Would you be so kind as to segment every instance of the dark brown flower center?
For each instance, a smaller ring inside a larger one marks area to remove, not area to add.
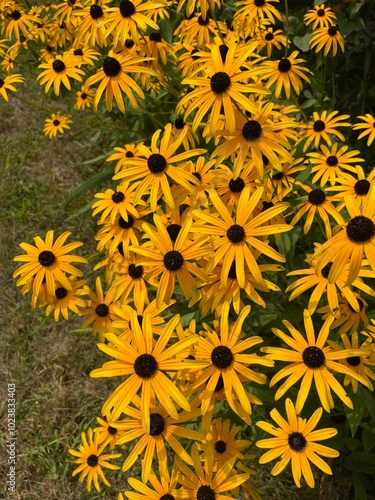
[[[117,76],[120,73],[121,69],[121,64],[116,58],[108,56],[104,59],[103,64],[103,70],[106,75],[106,76],[113,77]]]
[[[162,41],[162,39],[161,35],[157,32],[152,32],[149,36],[149,40],[157,43]]]
[[[95,309],[95,313],[100,317],[104,317],[108,316],[109,312],[109,306],[104,303],[97,305]]]
[[[206,485],[203,485],[198,488],[196,498],[198,500],[215,500],[216,496],[215,492],[210,486]]]
[[[15,10],[10,14],[10,16],[11,18],[16,21],[20,19],[21,17],[21,13],[19,11]]]
[[[134,5],[131,1],[127,0],[122,0],[120,3],[119,9],[122,16],[125,18],[131,17],[136,11],[136,9]]]
[[[175,497],[173,495],[169,494],[165,494],[163,495],[158,499],[161,500],[175,500]]]
[[[51,251],[47,250],[43,250],[45,251],[40,252],[38,256],[38,261],[42,266],[47,267],[51,266],[55,261],[56,259],[54,255]]]
[[[365,242],[371,239],[375,234],[375,226],[373,221],[367,217],[363,216],[356,216],[349,221],[346,228],[346,232],[349,239],[354,242],[359,243]]]
[[[141,378],[148,379],[158,370],[158,365],[156,360],[154,356],[148,353],[144,353],[137,357],[134,363],[134,370],[136,374]]]
[[[333,167],[337,165],[338,163],[338,158],[336,156],[332,155],[333,156],[329,156],[326,160],[326,164],[331,167]]]
[[[221,440],[218,440],[215,444],[215,449],[217,453],[221,454],[225,452],[227,446],[225,442]]]
[[[132,216],[130,215],[128,215],[128,221],[125,221],[125,220],[121,215],[118,221],[118,225],[123,229],[128,229],[132,227],[134,223],[134,220]]]
[[[347,361],[349,365],[354,367],[359,365],[361,362],[361,358],[358,356],[355,356],[347,358]]]
[[[324,364],[325,360],[325,356],[323,351],[318,347],[316,346],[309,346],[303,351],[302,356],[303,361],[308,368],[315,369],[320,367]]]
[[[263,7],[265,4],[265,0],[254,0],[254,5],[257,7]]]
[[[59,73],[65,70],[66,67],[63,61],[58,59],[54,61],[53,60],[52,66],[53,70],[57,73]]]
[[[184,128],[185,124],[185,123],[182,118],[177,118],[174,124],[174,125],[176,128],[176,129],[180,130]]]
[[[135,44],[135,42],[131,39],[127,39],[124,44],[124,45],[126,48],[131,49]]]
[[[103,12],[102,8],[98,5],[97,4],[93,4],[90,8],[90,15],[94,20],[97,19],[98,19],[103,16]]]
[[[319,10],[318,8],[317,14],[319,17],[323,17],[325,14],[325,10],[320,8]]]
[[[63,287],[60,287],[55,290],[55,294],[56,298],[60,300],[66,297],[68,293],[68,291],[67,289]]]
[[[323,190],[319,189],[313,189],[308,195],[308,200],[312,205],[316,205],[316,206],[320,205],[326,201],[326,196]]]
[[[329,35],[333,37],[334,36],[337,34],[338,30],[337,26],[330,26],[327,31]]]
[[[156,436],[161,435],[165,428],[165,422],[163,416],[158,413],[151,413],[150,416],[150,435],[152,436]]]
[[[128,268],[128,273],[129,275],[133,280],[138,279],[142,277],[144,272],[142,264],[138,266],[134,264],[130,264]]]
[[[323,132],[321,131],[325,130],[325,124],[322,120],[318,119],[320,120],[316,120],[313,125],[313,130],[316,132]]]
[[[356,182],[354,186],[354,190],[357,195],[365,195],[369,192],[370,186],[371,185],[369,181],[365,179],[361,179]]]
[[[231,82],[230,78],[228,74],[224,72],[216,72],[212,77],[210,81],[210,85],[213,92],[217,94],[221,94],[225,92],[230,86]]]
[[[243,227],[241,225],[235,224],[228,228],[228,229],[226,234],[228,239],[233,243],[238,243],[244,240],[245,236],[245,232]]]
[[[275,38],[274,37],[273,33],[269,32],[265,35],[265,40],[267,41],[271,41]]]
[[[242,131],[242,136],[248,141],[252,141],[256,140],[260,138],[262,134],[262,127],[258,121],[254,120],[250,120],[243,126]]]
[[[201,26],[206,26],[208,25],[210,20],[208,16],[206,16],[206,19],[202,19],[204,18],[200,15],[198,18],[198,24]]]
[[[233,193],[237,193],[241,192],[244,188],[245,187],[245,183],[243,179],[240,177],[239,177],[235,179],[231,179],[229,182],[229,188]]]
[[[216,346],[213,350],[211,354],[211,360],[215,367],[222,369],[228,368],[232,363],[234,359],[234,357],[232,351],[226,346],[221,346]]]
[[[83,52],[81,48],[76,49],[74,51],[74,55],[77,56],[83,56]]]
[[[324,266],[321,271],[322,276],[326,279],[328,279],[328,276],[333,263],[331,262],[330,262]]]
[[[125,198],[125,196],[123,192],[119,191],[113,194],[111,198],[112,198],[112,201],[116,204],[121,203]]]
[[[53,119],[53,125],[56,126],[56,127],[60,125],[60,120],[55,119],[54,121]]]
[[[156,153],[154,153],[150,155],[151,156],[147,159],[147,163],[149,170],[153,173],[159,173],[164,171],[164,170],[167,166],[167,162],[165,158],[165,157],[160,154]]]
[[[278,66],[278,70],[283,73],[286,72],[287,72],[291,69],[292,65],[288,58],[283,58],[279,61]]]
[[[163,260],[165,268],[170,271],[176,271],[180,269],[183,265],[184,259],[181,253],[177,251],[168,251],[164,256]]]
[[[108,426],[107,430],[110,435],[115,435],[117,433],[117,429],[111,426]]]
[[[307,442],[304,436],[299,432],[292,432],[288,437],[288,443],[291,449],[298,452],[303,450],[306,446]]]
[[[87,464],[91,467],[95,467],[98,463],[98,456],[94,454],[91,454],[87,459]]]

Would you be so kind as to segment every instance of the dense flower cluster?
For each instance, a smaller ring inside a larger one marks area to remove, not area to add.
[[[13,273],[23,293],[32,292],[31,304],[66,320],[70,311],[85,317],[82,327],[99,337],[98,348],[112,359],[90,372],[92,377],[121,377],[118,385],[104,403],[98,426],[83,433],[79,451],[69,450],[78,466],[73,473],[100,491],[99,478],[109,487],[103,469],[120,469],[108,461],[123,456],[123,444],[134,443],[125,452],[122,470],[129,471],[143,455],[140,480],[131,477],[126,498],[221,500],[241,489],[250,498],[259,499],[252,477],[250,447],[259,435],[248,441],[235,436],[252,424],[253,406],[262,404],[258,388],[269,380],[270,389],[284,379],[273,396],[277,402],[296,384],[295,401],[285,399],[287,422],[275,407],[270,415],[279,427],[258,419],[257,426],[274,437],[256,441],[258,448],[272,448],[260,458],[260,464],[282,457],[271,472],[278,475],[291,462],[294,481],[300,488],[302,475],[310,487],[315,487],[310,462],[329,475],[333,471],[318,455],[334,459],[340,453],[316,442],[336,435],[336,428],[314,430],[323,414],[343,405],[354,407],[345,389],[350,383],[356,393],[359,383],[373,391],[375,352],[372,330],[360,334],[360,327],[368,325],[364,295],[375,296],[368,280],[375,279],[375,171],[358,165],[364,161],[359,150],[351,150],[342,131],[351,127],[350,116],[333,109],[317,109],[308,118],[295,103],[314,75],[299,50],[293,50],[276,0],[243,0],[233,3],[233,13],[218,0],[155,1],[121,0],[116,6],[107,0],[71,1],[30,7],[25,3],[2,0],[0,17],[2,69],[8,75],[0,78],[0,95],[5,99],[25,77],[12,71],[28,46],[40,49],[37,81],[57,96],[73,89],[76,93],[75,109],[125,113],[140,107],[147,114],[145,99],[175,98],[174,119],[161,123],[148,142],[119,144],[107,159],[113,167],[113,186],[96,194],[92,208],[99,227],[95,237],[100,260],[94,269],[102,271],[91,289],[72,262],[87,263],[85,258],[69,253],[82,243],[63,244],[69,235],[66,231],[53,242],[53,231],[35,239],[35,245],[20,243],[25,253],[14,258],[23,264]],[[312,34],[309,47],[331,58],[346,48],[332,9],[319,4],[303,17]],[[252,308],[267,308],[268,297],[286,292],[290,302],[304,294],[309,304],[293,322],[284,320],[286,331],[276,327],[266,336],[258,335]],[[307,267],[298,270],[289,262],[285,242],[319,227],[321,236],[306,256]],[[56,112],[46,119],[45,134],[52,138],[70,128],[71,115]],[[375,137],[375,119],[367,112],[355,126],[370,147]],[[313,389],[321,405],[307,419],[300,416]],[[165,39],[159,26],[173,18],[174,31]],[[234,413],[244,426],[229,423]],[[285,290],[280,291],[278,276],[284,276]],[[304,329],[294,327],[303,315]]]

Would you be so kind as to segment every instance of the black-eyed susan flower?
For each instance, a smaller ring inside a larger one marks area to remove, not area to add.
[[[241,71],[241,66],[253,52],[256,46],[255,42],[246,47],[239,55],[235,43],[228,47],[224,61],[221,54],[219,46],[215,44],[211,47],[212,61],[205,66],[205,76],[197,76],[193,75],[183,80],[182,83],[196,87],[181,99],[180,106],[187,104],[185,119],[195,110],[197,111],[192,122],[193,130],[196,130],[206,114],[209,113],[208,122],[211,135],[215,134],[217,122],[223,106],[224,116],[225,114],[226,126],[230,133],[234,134],[236,129],[235,118],[235,105],[256,114],[257,109],[253,102],[243,94],[248,93],[264,95],[270,93],[264,87],[258,84],[246,83],[249,78],[255,78],[262,70],[255,65],[249,70]]]
[[[129,296],[134,302],[136,308],[143,310],[145,304],[149,304],[148,290],[146,282],[144,278],[148,269],[138,263],[137,259],[133,253],[129,260],[124,258],[122,263],[116,267],[114,280],[112,285],[116,290],[115,300],[119,300],[123,304],[125,304]],[[119,311],[117,311],[118,315],[122,317]]]
[[[34,23],[38,23],[40,20],[37,16],[28,14],[19,6],[21,5],[14,2],[10,2],[8,3],[4,3],[2,9],[7,10],[6,14],[2,20],[2,31],[5,31],[5,35],[7,39],[12,39],[13,34],[16,40],[20,40],[21,36],[27,37],[34,26]]]
[[[188,17],[192,15],[194,11],[199,11],[201,14],[203,19],[206,19],[207,13],[210,8],[213,12],[215,8],[220,8],[221,0],[179,0],[177,8],[177,12],[180,12],[181,8],[186,4],[185,11],[185,15]]]
[[[344,53],[344,39],[337,25],[332,25],[332,26],[320,28],[313,32],[312,36],[310,40],[310,48],[315,50],[315,52],[318,52],[324,48],[324,56],[325,58],[332,49],[332,55],[336,56],[339,46]]]
[[[23,75],[17,74],[12,74],[14,75],[10,75],[3,77],[5,78],[0,78],[0,94],[3,98],[4,100],[8,102],[9,101],[9,97],[7,93],[7,89],[8,91],[10,90],[14,92],[18,92],[17,91],[16,87],[14,87],[13,83],[19,83],[24,81],[24,77],[21,76]]]
[[[215,475],[214,468],[213,457],[207,460],[205,469],[202,467],[200,455],[195,444],[193,444],[191,452],[192,459],[194,466],[194,472],[184,463],[177,456],[176,463],[179,472],[177,480],[182,486],[182,488],[172,490],[172,494],[175,499],[205,499],[226,500],[230,497],[222,493],[230,491],[239,486],[249,479],[250,475],[249,473],[240,474],[232,473],[232,470],[236,462],[236,457],[232,458],[225,462],[223,466],[217,470]],[[211,450],[206,450],[205,454],[209,453],[213,456],[213,442],[210,443]]]
[[[65,21],[70,24],[71,17],[75,10],[82,9],[84,8],[84,4],[78,0],[68,0],[60,3],[56,3],[53,7],[57,10],[54,14],[54,18],[56,18],[61,24]]]
[[[125,459],[122,468],[124,472],[128,471],[134,464],[140,455],[144,453],[144,458],[142,464],[142,481],[146,484],[151,470],[155,452],[156,451],[159,472],[161,477],[168,481],[170,480],[170,476],[168,468],[167,451],[171,448],[175,454],[190,465],[193,465],[192,459],[177,438],[178,437],[190,440],[204,440],[204,433],[180,425],[196,418],[200,415],[200,408],[189,411],[183,411],[178,413],[178,418],[172,418],[162,404],[156,402],[152,396],[150,404],[148,409],[149,413],[150,425],[149,430],[144,426],[141,409],[141,397],[135,396],[133,400],[133,406],[129,406],[123,410],[126,418],[113,422],[115,426],[124,432],[122,436],[117,440],[116,444],[121,445],[136,440],[136,442],[132,450]]]
[[[335,184],[339,175],[342,173],[342,170],[347,170],[356,174],[356,166],[350,164],[362,162],[365,160],[357,156],[361,152],[357,150],[348,151],[349,147],[344,145],[339,149],[338,143],[335,143],[329,148],[323,144],[321,146],[321,153],[313,152],[307,154],[312,165],[311,173],[315,175],[310,182],[315,183],[320,180],[320,186],[325,186],[329,180],[331,186]]]
[[[302,188],[307,194],[307,200],[298,204],[296,208],[297,212],[290,223],[293,227],[306,213],[307,215],[303,230],[306,235],[309,231],[317,214],[321,218],[324,224],[325,232],[327,238],[330,238],[332,234],[330,218],[328,217],[331,216],[339,226],[345,223],[343,218],[337,209],[331,202],[335,201],[335,197],[327,196],[324,190],[316,188],[314,189],[309,186],[297,181],[296,184]]]
[[[74,122],[70,119],[71,115],[62,114],[58,112],[59,113],[52,113],[51,118],[47,118],[45,121],[44,130],[44,134],[51,139],[59,134],[64,134],[65,130],[70,130],[70,124]]]
[[[38,68],[45,69],[38,75],[37,80],[39,80],[41,85],[46,84],[45,91],[47,93],[53,84],[54,94],[59,95],[60,91],[60,85],[62,84],[69,90],[71,90],[71,85],[69,79],[70,77],[78,81],[82,81],[81,75],[84,75],[84,71],[76,67],[77,63],[76,58],[72,55],[68,53],[50,59],[46,62],[39,65]]]
[[[125,494],[129,500],[140,500],[140,497],[149,500],[171,500],[174,498],[172,494],[172,489],[176,488],[177,480],[177,474],[175,468],[172,470],[170,482],[168,481],[162,476],[158,478],[153,470],[150,471],[148,479],[153,489],[147,486],[142,482],[134,478],[128,478],[128,484],[136,491],[126,491]],[[118,499],[120,500],[124,500],[124,497]]]
[[[81,436],[82,444],[80,444],[78,451],[73,449],[69,449],[69,453],[77,458],[71,462],[79,466],[72,473],[73,476],[80,474],[79,481],[82,482],[87,478],[87,489],[90,493],[92,484],[93,482],[97,491],[100,492],[99,477],[106,486],[110,487],[111,485],[105,477],[102,468],[106,468],[112,470],[120,470],[119,466],[110,463],[109,460],[121,457],[121,453],[102,454],[108,444],[104,443],[99,445],[99,434],[97,433],[93,434],[92,428],[89,428],[87,432],[87,437],[85,432],[82,432]]]
[[[114,150],[116,152],[109,156],[106,160],[108,162],[117,160],[117,162],[114,171],[116,173],[128,166],[128,159],[131,158],[142,156],[140,151],[139,151],[138,147],[143,145],[143,142],[136,145],[134,144],[125,144],[123,148],[121,147],[115,147]]]
[[[328,307],[331,314],[338,318],[341,313],[339,305],[340,297],[338,291],[344,296],[352,310],[359,313],[360,309],[360,304],[357,299],[355,294],[349,286],[346,286],[349,270],[349,264],[346,265],[337,279],[333,284],[328,281],[328,277],[332,264],[331,262],[321,269],[319,273],[316,273],[316,268],[317,260],[315,256],[311,261],[310,268],[295,270],[288,273],[288,276],[302,276],[287,287],[286,292],[292,291],[288,301],[291,301],[304,292],[314,287],[314,289],[311,293],[308,304],[308,310],[310,314],[314,313],[323,295],[326,294],[328,302]],[[364,261],[357,277],[351,285],[374,297],[375,293],[370,286],[363,282],[362,277],[371,278],[375,278],[375,272],[366,268],[367,261]]]
[[[175,288],[176,277],[186,299],[190,299],[193,291],[197,288],[196,278],[205,282],[206,276],[202,269],[195,262],[208,254],[212,251],[204,245],[208,241],[208,236],[202,236],[193,241],[189,240],[189,233],[193,222],[191,218],[185,221],[182,227],[175,227],[169,231],[156,213],[153,218],[156,228],[146,223],[142,226],[146,236],[150,241],[141,246],[132,246],[131,250],[139,256],[139,264],[147,266],[148,270],[145,279],[157,287],[156,302],[158,308],[162,302],[169,303]],[[160,280],[155,282],[156,278]]]
[[[287,37],[283,34],[282,30],[276,30],[272,27],[268,27],[263,29],[258,29],[256,39],[258,43],[258,49],[260,52],[264,49],[266,49],[267,57],[271,58],[273,49],[275,48],[279,51],[283,45],[285,48],[288,44]]]
[[[357,301],[359,309],[357,311],[344,296],[340,296],[338,306],[339,317],[332,323],[332,328],[337,330],[339,335],[347,334],[351,335],[358,330],[361,321],[366,329],[369,321],[366,312],[368,304],[359,294],[355,293],[354,295]],[[325,320],[331,313],[331,309],[329,306],[325,306],[317,309],[318,314],[323,314],[322,319]]]
[[[372,169],[370,173],[366,175],[363,168],[359,165],[355,165],[355,176],[348,174],[350,173],[343,172],[338,176],[336,184],[327,188],[327,191],[336,191],[335,198],[342,200],[349,195],[355,200],[360,208],[363,204],[364,200],[368,194],[371,185],[374,181],[375,175],[375,169]],[[337,208],[340,209],[341,205]],[[344,207],[344,201],[342,203]]]
[[[124,182],[117,186],[116,190],[108,189],[103,193],[96,193],[94,197],[100,200],[91,205],[94,210],[92,215],[94,216],[102,211],[98,224],[103,224],[103,223],[107,217],[112,224],[114,223],[117,215],[120,214],[125,221],[128,221],[128,214],[132,215],[134,218],[138,218],[139,214],[134,205],[134,190],[137,186],[135,183],[129,186],[129,182]]]
[[[116,445],[116,440],[120,438],[125,432],[115,427],[112,421],[111,413],[105,416],[105,420],[99,417],[96,418],[97,422],[98,422],[99,426],[93,429],[94,434],[98,434],[98,444],[102,445],[109,446],[110,450],[113,451]]]
[[[330,7],[324,5],[323,3],[319,5],[315,5],[314,9],[310,9],[304,16],[304,22],[306,26],[307,26],[313,23],[312,28],[314,30],[319,27],[319,28],[328,27],[334,24],[336,20],[336,16]]]
[[[274,437],[260,440],[255,443],[260,448],[272,448],[259,459],[259,464],[264,464],[281,457],[272,470],[271,475],[278,475],[291,463],[293,478],[297,486],[301,488],[301,477],[303,476],[309,487],[314,488],[315,482],[311,467],[310,462],[327,474],[332,474],[331,468],[319,455],[332,459],[339,456],[340,452],[316,442],[331,438],[337,434],[337,430],[333,428],[314,430],[323,414],[323,408],[318,408],[308,420],[300,417],[291,400],[287,398],[285,403],[287,418],[287,422],[275,408],[269,414],[279,427],[276,427],[270,423],[259,420],[256,425]]]
[[[153,333],[150,318],[146,314],[140,327],[138,320],[135,310],[131,319],[134,336],[134,340],[131,344],[112,333],[106,334],[106,338],[110,345],[102,343],[98,344],[98,348],[116,360],[105,363],[101,368],[93,370],[90,375],[95,378],[100,377],[111,377],[126,376],[126,380],[119,385],[106,401],[102,409],[102,414],[106,415],[110,410],[114,421],[118,419],[124,409],[128,407],[136,395],[141,391],[141,410],[143,426],[150,433],[150,406],[152,397],[157,399],[163,406],[172,418],[178,420],[178,413],[174,401],[182,408],[187,411],[191,410],[190,404],[170,378],[170,374],[179,370],[183,367],[197,369],[203,364],[194,360],[186,359],[189,354],[189,347],[196,343],[196,335],[191,335],[167,347],[169,341],[180,320],[180,316],[176,315],[167,323],[157,341],[153,343]]]
[[[262,274],[254,256],[254,250],[259,252],[279,262],[284,262],[285,258],[264,241],[263,237],[288,231],[292,226],[285,224],[265,224],[272,218],[284,211],[289,205],[285,202],[280,203],[262,213],[254,214],[265,188],[259,187],[251,196],[250,187],[245,187],[242,192],[235,212],[232,214],[224,204],[214,189],[209,192],[210,199],[216,210],[216,214],[201,210],[194,210],[192,214],[204,223],[193,226],[192,231],[201,234],[207,234],[212,236],[212,240],[214,253],[205,271],[209,274],[223,260],[221,279],[223,287],[227,286],[229,272],[233,262],[235,261],[235,271],[240,288],[245,287],[245,268],[247,267],[256,282],[263,283]]]
[[[178,37],[181,42],[194,45],[196,47],[201,47],[212,43],[215,37],[224,36],[227,32],[228,29],[226,23],[214,19],[207,14],[205,18],[198,12],[185,18],[175,30],[174,35]]]
[[[205,367],[197,377],[193,387],[193,391],[203,383],[208,382],[201,398],[201,411],[203,416],[208,411],[212,396],[221,376],[223,380],[223,388],[226,399],[230,407],[237,412],[235,405],[235,396],[239,401],[241,406],[248,415],[252,413],[251,405],[243,385],[243,381],[264,384],[267,376],[251,369],[249,365],[273,366],[273,362],[255,354],[244,354],[243,352],[264,341],[258,336],[253,336],[239,341],[243,324],[250,311],[250,306],[245,306],[241,311],[237,319],[233,324],[229,325],[229,304],[225,303],[221,312],[220,323],[217,322],[214,329],[205,324],[206,334],[198,339],[195,348],[195,359],[204,363]]]
[[[357,123],[352,126],[353,130],[363,130],[358,136],[358,140],[368,135],[367,142],[368,147],[371,145],[375,138],[375,118],[371,114],[367,113],[365,115],[356,117],[360,119],[365,123]]]
[[[271,88],[275,83],[274,93],[275,97],[280,97],[283,88],[287,98],[290,98],[291,91],[291,87],[293,88],[297,95],[299,95],[303,87],[303,80],[308,83],[311,81],[307,75],[312,73],[309,69],[300,65],[306,60],[298,58],[299,52],[294,50],[291,55],[275,61],[264,61],[262,65],[265,71],[262,74],[262,78],[267,80],[266,85],[267,88]]]
[[[235,3],[235,7],[237,8],[235,16],[235,20],[244,18],[248,22],[255,21],[258,25],[263,24],[264,20],[269,20],[274,25],[276,21],[275,18],[281,21],[282,17],[276,6],[272,5],[274,3],[279,2],[279,0],[241,0]]]
[[[94,66],[96,61],[98,60],[99,52],[88,46],[82,45],[78,45],[70,50],[69,53],[73,55],[76,59],[77,63],[77,67],[80,67],[84,65]]]
[[[214,458],[214,462],[218,468],[222,467],[228,460],[234,457],[240,460],[244,459],[243,451],[251,445],[251,441],[236,437],[239,432],[241,431],[242,427],[234,424],[232,426],[230,420],[224,420],[218,417],[212,424],[209,432],[202,443],[197,443],[198,449],[205,451],[209,442],[213,442]]]
[[[85,85],[89,87],[100,82],[95,94],[94,101],[94,107],[97,109],[100,99],[104,91],[106,91],[106,107],[108,111],[112,111],[113,97],[115,98],[117,105],[122,112],[125,113],[125,105],[123,97],[123,93],[127,96],[131,104],[135,109],[139,106],[134,96],[133,92],[137,94],[140,98],[144,98],[144,94],[139,86],[127,73],[144,73],[157,76],[153,70],[140,64],[148,59],[135,57],[133,54],[127,55],[123,55],[110,51],[105,58],[101,69],[100,69],[86,81]]]
[[[119,319],[114,311],[114,307],[117,305],[114,299],[116,290],[112,287],[104,294],[100,277],[98,276],[95,283],[96,293],[90,289],[88,291],[89,299],[86,304],[87,306],[81,313],[82,316],[88,316],[80,327],[85,328],[92,325],[92,333],[94,336],[98,334],[100,342],[104,342],[106,332],[113,332],[118,333],[121,331],[113,326],[112,322]]]
[[[81,110],[86,108],[90,108],[93,104],[94,99],[95,91],[84,86],[82,86],[81,90],[76,93],[76,102],[74,106],[75,109]]]
[[[354,332],[350,339],[346,334],[341,335],[341,340],[344,346],[347,350],[354,349],[363,349],[363,353],[356,356],[350,356],[339,361],[351,371],[360,375],[367,381],[367,386],[372,392],[374,389],[371,380],[375,380],[375,373],[370,367],[375,365],[375,359],[371,360],[371,355],[373,358],[374,350],[374,345],[371,339],[368,338],[359,346],[359,336],[357,332]],[[344,386],[351,384],[354,393],[357,393],[358,389],[358,380],[350,374],[346,374],[344,380]],[[335,350],[340,350],[343,348],[336,342],[328,340],[328,344]]]
[[[70,310],[79,315],[81,311],[77,308],[84,308],[86,305],[86,300],[80,298],[84,295],[87,295],[88,291],[84,285],[86,284],[86,280],[77,280],[70,279],[71,284],[71,288],[70,290],[61,285],[60,283],[56,282],[56,289],[53,297],[48,296],[47,299],[48,304],[46,310],[47,317],[53,310],[55,321],[59,321],[60,312],[64,319],[68,320]]]
[[[280,137],[279,130],[285,128],[290,127],[295,125],[290,121],[280,122],[273,122],[274,115],[273,108],[274,104],[270,102],[261,102],[255,105],[257,111],[253,113],[246,112],[246,116],[238,112],[235,113],[235,131],[233,135],[229,130],[220,131],[220,135],[225,137],[229,136],[227,140],[220,145],[216,147],[213,153],[213,157],[218,157],[219,163],[234,153],[236,153],[235,165],[234,172],[238,172],[237,165],[243,165],[246,161],[247,154],[250,154],[259,177],[262,180],[264,171],[264,158],[267,158],[274,168],[281,170],[282,168],[281,162],[292,162],[293,159],[288,150],[290,146],[287,139]]]
[[[116,46],[118,41],[124,44],[127,39],[131,39],[137,44],[140,36],[140,31],[143,32],[149,27],[154,30],[159,30],[159,26],[151,19],[151,14],[154,8],[165,7],[165,5],[154,2],[145,2],[142,0],[121,0],[119,5],[108,9],[108,14],[103,21],[106,31],[106,37],[111,36],[113,45]]]
[[[34,238],[35,246],[23,242],[19,246],[28,253],[25,255],[17,255],[13,260],[17,262],[26,262],[13,273],[13,277],[18,277],[17,286],[24,285],[33,279],[32,289],[34,295],[38,296],[39,291],[43,281],[45,280],[48,294],[52,296],[55,294],[56,282],[58,282],[68,290],[72,290],[72,285],[66,274],[79,277],[84,274],[75,267],[71,265],[72,262],[87,263],[86,258],[68,253],[84,244],[79,242],[70,243],[64,246],[66,239],[70,236],[71,232],[64,232],[53,243],[54,235],[54,230],[49,230],[46,235],[45,242],[39,235]]]
[[[334,136],[344,142],[345,138],[343,134],[336,127],[349,127],[352,125],[344,120],[350,118],[350,115],[342,115],[336,116],[338,111],[329,112],[325,110],[320,114],[317,112],[313,112],[313,119],[306,124],[305,132],[302,132],[300,141],[306,141],[303,148],[303,152],[307,150],[311,143],[314,143],[315,148],[318,148],[322,140],[323,141],[330,146],[332,146],[332,140],[330,136]]]
[[[365,255],[373,271],[375,271],[375,217],[374,210],[375,184],[372,184],[368,195],[365,199],[361,208],[350,195],[344,198],[346,208],[349,214],[350,219],[342,230],[337,233],[320,247],[318,253],[319,261],[317,265],[316,272],[320,272],[329,262],[332,262],[332,266],[328,276],[329,283],[335,282],[346,264],[349,262],[349,272],[346,284],[351,284],[357,277],[362,264],[362,260]]]
[[[106,18],[109,0],[93,0],[91,4],[74,12],[74,15],[80,17],[79,28],[77,35],[77,41],[83,41],[86,46],[95,47],[97,46],[102,47],[107,45],[106,34],[106,29],[103,22]]]
[[[193,149],[179,154],[175,154],[183,142],[188,131],[185,127],[183,132],[174,139],[172,135],[172,126],[169,122],[165,127],[163,136],[158,147],[157,144],[162,130],[158,129],[153,135],[151,142],[151,149],[143,145],[138,145],[138,150],[144,157],[132,157],[123,159],[121,164],[128,167],[114,176],[113,180],[122,179],[132,181],[141,181],[136,189],[134,203],[138,202],[144,194],[148,194],[150,190],[149,199],[151,210],[155,211],[158,199],[162,196],[169,207],[174,209],[175,203],[171,191],[170,185],[171,181],[186,188],[188,192],[195,192],[194,185],[198,184],[198,180],[191,174],[182,168],[183,163],[178,166],[172,165],[175,163],[184,162],[195,156],[206,153],[206,149]]]
[[[319,332],[318,337],[315,336],[313,322],[308,311],[304,309],[304,325],[306,333],[306,339],[301,334],[289,321],[283,320],[283,323],[292,335],[290,337],[277,328],[272,329],[273,333],[289,346],[289,349],[277,347],[264,347],[260,350],[266,353],[266,356],[275,361],[282,361],[289,364],[283,368],[270,380],[270,387],[286,377],[287,378],[275,393],[275,401],[281,398],[288,389],[302,379],[295,406],[295,412],[300,413],[303,408],[311,388],[313,380],[323,408],[328,412],[334,407],[334,402],[332,397],[331,390],[339,397],[344,404],[353,410],[353,404],[343,388],[334,376],[333,372],[352,375],[363,384],[367,385],[367,381],[360,374],[354,374],[346,367],[338,362],[342,359],[363,354],[360,349],[334,351],[331,347],[326,345],[332,323],[334,319],[333,315],[327,318]]]

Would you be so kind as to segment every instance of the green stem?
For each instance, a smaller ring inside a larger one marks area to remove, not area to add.
[[[288,0],[286,0],[284,1],[285,9],[285,24],[286,40],[285,53],[285,57],[286,59],[288,55],[289,39],[289,13]]]
[[[210,8],[210,13],[212,16],[213,20],[214,20],[219,33],[219,35],[222,41],[222,44],[225,45],[225,42],[219,26],[218,21],[215,14],[214,10]]]

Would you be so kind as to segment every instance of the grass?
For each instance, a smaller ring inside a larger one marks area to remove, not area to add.
[[[107,168],[105,163],[83,163],[108,151],[109,136],[104,134],[97,143],[89,140],[95,133],[96,117],[84,112],[75,117],[72,132],[81,131],[78,136],[66,135],[51,141],[43,135],[44,120],[48,114],[44,109],[44,97],[40,98],[39,107],[30,107],[27,102],[35,100],[32,83],[30,89],[22,94],[22,101],[12,95],[10,104],[0,103],[1,120],[0,125],[0,155],[2,167],[0,171],[0,197],[2,201],[0,254],[2,263],[0,277],[3,289],[0,305],[0,352],[4,353],[0,369],[1,385],[1,401],[5,402],[7,383],[16,383],[17,413],[17,498],[28,500],[43,498],[51,500],[116,499],[118,491],[126,490],[126,476],[110,470],[106,475],[113,486],[112,490],[103,489],[101,495],[95,492],[87,493],[84,485],[71,476],[74,467],[69,462],[68,449],[79,445],[80,433],[93,423],[100,412],[100,408],[116,382],[111,383],[104,379],[90,379],[89,372],[100,365],[108,358],[97,349],[95,339],[87,332],[78,332],[81,320],[74,317],[68,322],[55,323],[52,317],[46,318],[42,309],[31,310],[28,296],[22,296],[11,275],[16,267],[12,259],[19,251],[18,244],[23,241],[31,242],[36,235],[44,236],[49,229],[54,229],[57,235],[66,230],[73,232],[69,241],[82,240],[85,245],[80,253],[88,255],[95,250],[94,237],[96,228],[89,212],[75,216],[80,209],[91,202],[93,191],[81,196],[64,210],[62,202],[76,187],[96,173]],[[258,486],[266,500],[304,499],[343,500],[351,498],[348,483],[339,477],[319,492],[304,488],[299,490],[295,487],[290,472],[274,479],[270,475],[271,465],[260,467],[255,460],[250,466],[258,471]],[[4,402],[1,409],[2,435],[6,435],[6,406]],[[7,472],[6,455],[2,454],[0,464],[2,478]],[[0,490],[0,497],[7,496],[4,481]],[[323,484],[320,472],[317,476],[317,484]]]

